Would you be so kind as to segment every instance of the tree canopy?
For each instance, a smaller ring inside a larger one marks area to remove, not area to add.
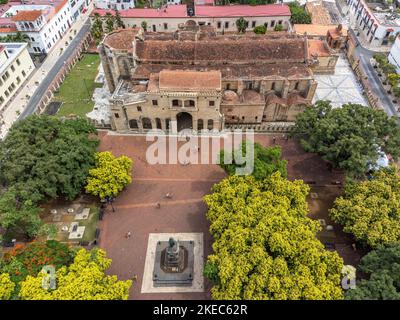
[[[33,115],[14,124],[6,137],[0,144],[0,181],[8,187],[14,187],[16,193],[21,201],[31,200],[35,204],[48,198],[64,197],[68,199],[73,199],[78,195],[86,181],[89,170],[94,164],[95,160],[94,156],[98,143],[97,138],[92,138],[91,134],[96,133],[95,128],[84,119],[77,119],[61,120],[55,117]]]
[[[25,300],[127,300],[132,282],[131,280],[121,281],[114,275],[106,275],[105,272],[111,264],[111,259],[106,258],[106,253],[100,249],[94,249],[88,252],[84,249],[80,249],[76,255],[73,263],[69,266],[64,266],[56,271],[56,289],[48,291],[42,287],[42,281],[44,274],[40,273],[36,277],[32,276],[28,276],[21,284],[20,297]]]
[[[29,200],[21,201],[14,187],[11,187],[8,191],[4,192],[0,198],[0,225],[5,229],[14,233],[25,234],[27,237],[32,238],[37,235],[41,227],[42,223],[39,217],[40,209]],[[22,197],[29,197],[27,194]]]
[[[336,222],[343,225],[344,232],[352,233],[356,239],[374,248],[396,242],[400,240],[400,178],[397,170],[393,167],[382,169],[374,173],[371,179],[365,181],[348,183],[345,188],[344,195],[336,199],[333,207],[330,211],[331,218]]]
[[[230,175],[234,175],[236,172],[236,168],[245,166],[245,164],[239,164],[235,163],[235,159],[240,159],[235,153],[240,155],[241,154],[243,158],[246,158],[246,146],[251,148],[253,145],[254,155],[254,170],[252,174],[257,180],[262,180],[269,176],[275,172],[280,172],[281,176],[287,177],[287,161],[281,159],[282,151],[280,146],[268,147],[266,148],[258,143],[254,143],[247,141],[241,144],[240,148],[232,151],[231,155],[227,155],[229,159],[233,163],[225,163],[224,161],[225,153],[224,149],[220,154],[220,166]]]
[[[289,181],[281,177],[280,173],[276,172],[263,181],[257,181],[251,176],[230,176],[214,186],[212,194],[204,196],[208,207],[207,217],[210,222],[210,231],[215,240],[213,244],[214,255],[209,255],[204,274],[215,283],[211,291],[213,299],[244,299],[248,300],[287,299],[341,299],[343,295],[340,285],[341,272],[343,261],[336,252],[327,251],[316,237],[316,232],[321,229],[319,223],[307,217],[308,209],[306,198],[310,188],[301,181]]]
[[[96,168],[90,169],[86,187],[86,192],[98,196],[102,199],[112,196],[115,197],[127,185],[132,181],[131,175],[132,165],[132,160],[126,156],[116,157],[110,152],[100,152],[96,154]]]
[[[240,18],[236,20],[236,24],[238,32],[241,33],[245,33],[248,26],[248,24],[249,22],[242,17],[240,17]]]
[[[346,291],[346,299],[357,300],[400,300],[400,244],[398,243],[391,246],[372,251],[362,258],[358,268],[361,271],[369,275],[369,279],[363,279],[357,282],[356,288]]]
[[[14,291],[15,284],[11,281],[9,274],[5,273],[1,274],[0,275],[0,300],[8,300],[11,298],[12,294]]]
[[[57,269],[68,265],[73,262],[74,251],[66,245],[54,240],[50,240],[45,242],[32,242],[26,245],[17,244],[13,249],[5,253],[3,258],[0,262],[0,273],[7,273],[10,277],[11,281],[16,285],[13,296],[17,297],[20,287],[20,283],[29,275],[37,277],[37,275],[45,265],[52,265]]]
[[[319,153],[323,158],[331,163],[334,167],[346,170],[348,175],[358,177],[362,176],[374,166],[381,155],[381,152],[389,153],[396,161],[400,153],[400,127],[394,118],[389,118],[383,110],[378,110],[356,104],[346,104],[339,108],[333,108],[328,101],[319,101],[312,107],[308,108],[302,113],[297,118],[293,133],[294,136],[300,138],[301,144],[306,151]]]

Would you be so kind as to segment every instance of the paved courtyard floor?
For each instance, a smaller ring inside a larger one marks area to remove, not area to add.
[[[320,100],[330,100],[333,107],[339,107],[343,104],[350,103],[362,104],[368,106],[368,103],[362,92],[363,90],[348,62],[342,55],[339,58],[333,75],[315,75],[315,78],[318,84],[313,102]]]
[[[128,279],[137,274],[137,280],[132,287],[130,293],[130,299],[210,299],[210,284],[206,279],[204,285],[205,292],[179,293],[141,293],[142,282],[149,233],[203,233],[204,249],[204,260],[212,252],[212,238],[209,232],[209,224],[205,216],[206,206],[202,200],[203,196],[210,193],[212,186],[226,176],[224,172],[219,166],[214,164],[204,165],[183,165],[179,164],[163,165],[151,165],[147,163],[145,155],[147,149],[151,142],[147,142],[144,136],[108,134],[102,131],[100,150],[110,150],[116,155],[127,155],[133,159],[133,182],[119,195],[114,204],[115,212],[111,212],[110,207],[100,223],[100,246],[105,249],[113,262],[109,270],[110,274],[116,274],[121,279]],[[319,185],[331,184],[335,181],[343,179],[342,175],[328,170],[325,162],[317,155],[305,153],[295,141],[287,141],[277,135],[276,143],[282,145],[284,158],[288,160],[288,171],[290,179],[303,179]],[[255,140],[265,146],[272,146],[272,135],[256,135]],[[128,240],[124,235],[129,231],[133,234]],[[172,193],[172,199],[165,198],[166,193]],[[157,201],[161,204],[161,208],[156,207]]]

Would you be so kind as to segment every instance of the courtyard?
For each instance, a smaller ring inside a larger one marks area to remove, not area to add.
[[[58,90],[54,95],[53,102],[58,102],[62,104],[56,115],[59,116],[67,116],[71,114],[82,116],[93,109],[94,103],[92,100],[92,96],[95,88],[99,86],[94,80],[98,72],[100,61],[100,57],[96,54],[85,54],[82,58],[71,70]]]
[[[149,165],[146,160],[146,151],[151,142],[147,142],[145,136],[119,135],[103,131],[99,133],[101,140],[100,150],[109,150],[117,156],[126,155],[133,159],[133,181],[118,197],[114,203],[115,213],[109,206],[103,220],[99,222],[100,234],[100,246],[106,250],[108,255],[113,261],[108,273],[115,274],[121,279],[127,279],[138,276],[130,291],[130,299],[209,299],[211,284],[205,279],[203,292],[150,293],[142,293],[143,280],[148,248],[149,235],[157,233],[203,233],[204,261],[212,251],[212,238],[209,232],[209,225],[205,216],[207,208],[202,199],[204,195],[210,193],[212,186],[226,176],[225,172],[216,164],[200,165],[165,164]],[[320,199],[310,201],[310,216],[318,220],[322,214],[328,225],[327,211],[333,200],[341,191],[341,184],[344,178],[341,173],[329,170],[327,164],[317,155],[304,152],[297,142],[276,135],[276,143],[282,146],[283,158],[288,160],[288,171],[289,179],[301,179],[310,184]],[[344,255],[345,263],[356,263],[358,255],[353,253],[351,246],[352,240],[346,235],[342,234],[336,225],[330,239],[321,239],[322,242],[337,243],[336,249]],[[254,140],[265,146],[273,146],[273,135],[257,134]],[[325,193],[331,202],[325,202]],[[126,237],[127,232],[131,232],[131,237]],[[169,192],[173,197],[165,197]]]

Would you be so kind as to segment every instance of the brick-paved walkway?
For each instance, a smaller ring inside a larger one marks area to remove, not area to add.
[[[130,299],[210,299],[209,290],[211,285],[205,281],[206,292],[202,293],[152,294],[144,294],[140,293],[149,233],[168,232],[204,232],[205,257],[211,253],[212,239],[208,231],[209,225],[205,217],[206,207],[202,200],[203,195],[210,193],[212,185],[225,177],[224,171],[216,165],[149,165],[145,159],[146,149],[152,142],[146,142],[145,137],[124,135],[109,135],[101,131],[101,141],[100,150],[110,150],[117,156],[125,154],[134,160],[133,181],[118,197],[115,202],[115,214],[110,209],[101,222],[100,246],[105,249],[113,262],[109,272],[117,275],[122,279],[127,279],[136,274],[138,278],[136,283],[131,287]],[[326,164],[318,156],[311,154],[306,154],[295,141],[286,141],[277,135],[276,143],[281,143],[283,148],[283,157],[288,160],[288,171],[290,179],[298,178],[307,181],[313,180],[318,184],[327,184],[342,178],[337,174],[328,172]],[[272,135],[255,135],[256,140],[265,146],[272,145]],[[172,199],[165,199],[166,193],[173,193]],[[125,235],[129,230],[133,236],[126,240]],[[156,202],[161,202],[161,208],[156,208]]]

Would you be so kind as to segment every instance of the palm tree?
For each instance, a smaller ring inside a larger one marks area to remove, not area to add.
[[[114,29],[114,15],[113,17],[110,13],[106,13],[106,31],[107,33],[111,33]]]
[[[120,14],[118,10],[116,8],[115,13],[115,21],[117,28],[125,28],[125,25],[122,20]]]

